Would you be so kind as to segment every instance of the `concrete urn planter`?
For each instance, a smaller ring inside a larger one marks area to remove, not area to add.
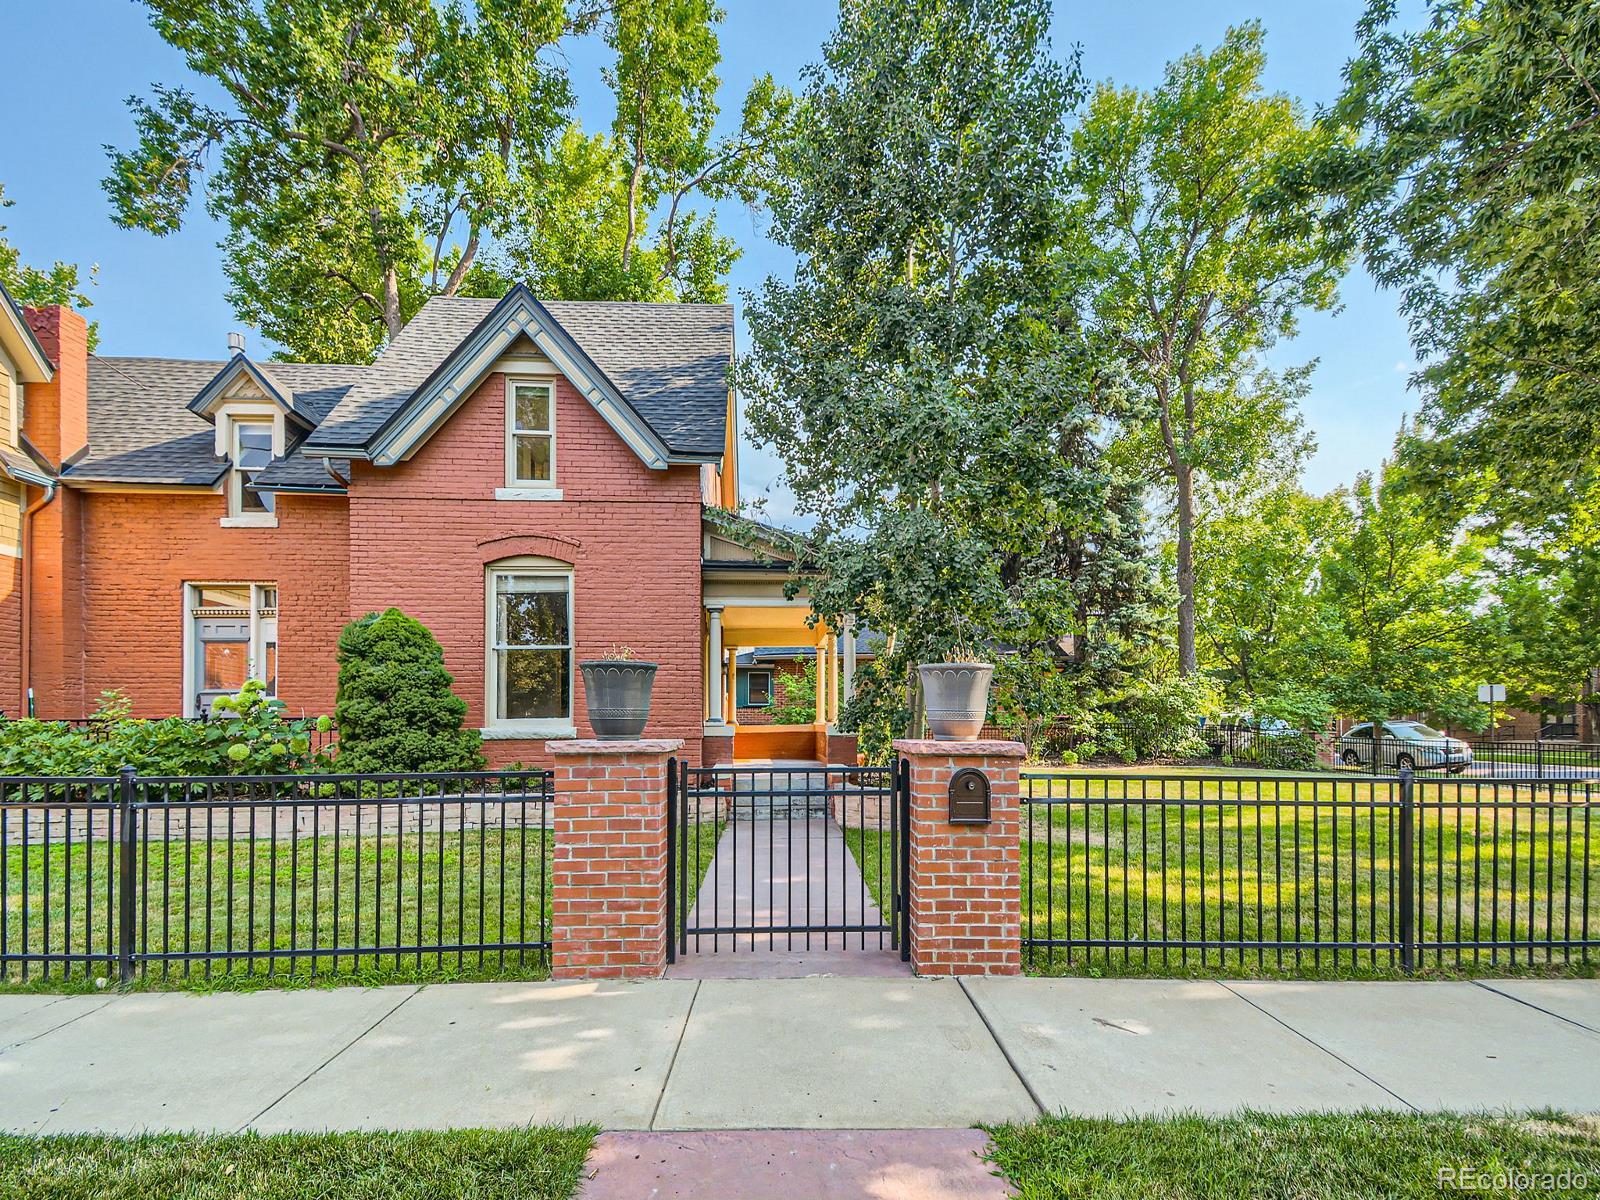
[[[922,664],[918,667],[925,704],[927,722],[935,741],[968,741],[977,739],[984,723],[993,671],[993,664],[966,662]]]
[[[641,736],[648,720],[654,679],[659,664],[631,660],[603,659],[579,662],[584,682],[586,710],[596,738],[607,740],[626,740]]]

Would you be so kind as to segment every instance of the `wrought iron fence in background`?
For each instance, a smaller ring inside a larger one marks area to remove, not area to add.
[[[138,977],[366,974],[518,970],[541,963],[549,947],[551,777],[544,771],[371,775],[325,775],[144,778],[128,770],[114,778],[0,778],[0,978],[10,982],[102,976],[128,983]]]
[[[1023,777],[1023,949],[1034,966],[1047,970],[1170,973],[1237,971],[1310,975],[1444,968],[1467,973],[1522,968],[1570,968],[1600,962],[1600,781],[1417,777],[1407,770],[1396,777],[1316,776],[1183,776],[1059,773]]]

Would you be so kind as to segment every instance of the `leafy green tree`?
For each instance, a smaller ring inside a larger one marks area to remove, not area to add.
[[[44,268],[32,267],[22,262],[20,252],[4,238],[5,225],[0,223],[0,283],[18,304],[35,307],[61,305],[80,310],[91,307],[93,302],[83,290],[84,284],[79,266],[59,260]],[[16,203],[4,195],[4,185],[0,182],[0,212]],[[90,324],[89,335],[91,351],[97,339],[97,325]],[[88,283],[94,283],[98,268],[92,264],[88,270]]]
[[[955,653],[990,652],[994,644],[1034,648],[1078,632],[1079,576],[1059,571],[1064,555],[1133,554],[1096,581],[1108,609],[1149,576],[1138,541],[1138,508],[1098,448],[1120,396],[1074,314],[1086,248],[1060,249],[1063,120],[1081,94],[1075,59],[1061,65],[1048,52],[1049,8],[1042,0],[861,0],[846,4],[820,64],[807,69],[773,203],[773,236],[799,258],[793,282],[770,279],[746,308],[754,347],[740,371],[750,429],[779,452],[799,513],[815,519],[814,533],[794,548],[819,615],[836,628],[849,612],[886,635],[886,647],[857,678],[857,698],[846,718],[871,746],[920,723],[911,666]]]
[[[184,86],[163,84],[130,101],[138,138],[129,150],[110,149],[111,172],[104,183],[118,224],[164,235],[179,229],[196,186],[205,179],[207,211],[227,224],[225,267],[235,308],[296,358],[366,360],[432,295],[498,295],[513,272],[558,298],[720,299],[733,248],[685,204],[690,196],[754,195],[754,163],[781,131],[782,95],[765,80],[754,90],[749,127],[724,143],[710,141],[719,12],[692,0],[623,0],[614,6],[582,5],[569,17],[561,0],[263,0],[214,5],[178,0],[144,0],[156,29],[223,98],[211,103]],[[572,122],[573,90],[555,56],[563,36],[600,23],[618,56],[619,113],[634,113],[638,143],[585,138]],[[666,236],[642,251],[648,207],[671,194]],[[642,153],[644,169],[619,170],[620,155]]]
[[[345,772],[415,772],[475,770],[484,767],[480,733],[463,725],[467,705],[450,690],[454,679],[445,668],[441,646],[427,628],[395,607],[380,614],[370,614],[345,626],[338,643],[339,677],[334,719],[339,731],[338,768]]]
[[[1418,459],[1438,509],[1453,516],[1484,510],[1509,527],[1569,514],[1576,496],[1592,495],[1600,470],[1600,192],[1592,166],[1600,149],[1600,9],[1591,4],[1532,0],[1427,0],[1425,20],[1414,30],[1398,28],[1394,0],[1371,0],[1357,30],[1359,52],[1347,69],[1348,86],[1328,119],[1360,140],[1330,139],[1327,154],[1298,174],[1298,184],[1332,192],[1339,202],[1331,218],[1361,251],[1377,280],[1397,289],[1423,369],[1419,378],[1426,401]]]
[[[1194,51],[1168,66],[1162,85],[1149,92],[1103,85],[1097,90],[1073,139],[1073,181],[1079,195],[1065,227],[1082,233],[1101,253],[1099,273],[1087,301],[1100,335],[1124,363],[1149,415],[1131,439],[1127,460],[1145,464],[1166,491],[1175,524],[1179,670],[1187,675],[1197,669],[1194,542],[1196,492],[1201,483],[1246,479],[1264,463],[1294,458],[1306,445],[1295,404],[1304,389],[1307,369],[1274,372],[1263,365],[1260,354],[1294,330],[1301,310],[1331,308],[1344,262],[1320,229],[1321,202],[1315,198],[1265,203],[1280,171],[1315,154],[1330,135],[1306,122],[1293,100],[1262,90],[1263,36],[1259,24],[1231,28],[1216,51]]]
[[[1309,684],[1324,668],[1313,648],[1319,610],[1316,591],[1321,560],[1332,539],[1349,523],[1349,510],[1342,492],[1315,498],[1291,483],[1278,482],[1263,489],[1207,488],[1195,528],[1196,608],[1201,666],[1224,683],[1231,704],[1259,708],[1258,697],[1279,695],[1285,688]]]
[[[1483,552],[1480,543],[1435,523],[1410,480],[1390,465],[1376,479],[1363,472],[1350,493],[1350,523],[1333,538],[1320,569],[1321,628],[1306,648],[1322,662],[1326,689],[1340,712],[1379,721],[1414,713],[1430,714],[1451,724],[1477,729],[1487,717],[1475,700],[1483,666]]]

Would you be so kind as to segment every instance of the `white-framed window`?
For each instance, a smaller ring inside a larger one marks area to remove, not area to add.
[[[564,564],[532,559],[496,564],[486,569],[486,722],[488,730],[542,736],[571,735],[574,731],[573,715],[572,573]]]
[[[507,462],[506,487],[512,489],[533,489],[554,488],[556,480],[556,404],[554,381],[545,379],[512,378],[507,381],[506,411],[507,415]]]
[[[229,516],[235,524],[276,525],[274,494],[252,490],[248,485],[253,482],[258,472],[268,466],[273,460],[274,428],[271,420],[233,419],[232,423],[230,455],[232,463],[228,486]]]
[[[217,697],[236,693],[247,679],[257,679],[265,684],[268,695],[277,695],[278,669],[278,589],[274,583],[185,583],[185,715],[206,715]]]

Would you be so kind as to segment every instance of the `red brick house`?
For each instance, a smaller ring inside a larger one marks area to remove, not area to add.
[[[519,286],[501,300],[432,299],[371,365],[253,362],[239,345],[217,362],[90,355],[82,317],[60,307],[27,311],[0,297],[0,552],[0,684],[0,712],[55,717],[84,716],[102,689],[121,689],[140,715],[194,714],[248,677],[262,678],[293,712],[329,713],[335,700],[337,634],[351,617],[396,604],[433,629],[492,762],[542,761],[547,738],[588,734],[578,662],[620,644],[661,663],[649,733],[684,738],[690,758],[730,759],[734,749],[727,656],[759,634],[802,630],[807,604],[782,597],[783,570],[722,536],[705,514],[737,504],[736,412],[727,377],[734,346],[728,306],[540,302]],[[818,741],[837,712],[837,683]]]

